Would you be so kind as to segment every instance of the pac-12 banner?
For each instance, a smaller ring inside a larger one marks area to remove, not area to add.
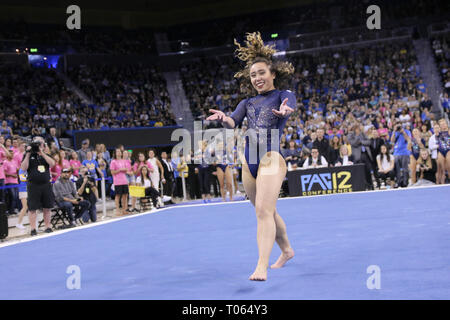
[[[365,179],[364,164],[354,164],[356,165],[335,167],[311,169],[302,169],[290,171],[287,174],[289,190],[289,196],[302,196],[319,195],[339,193],[344,193],[365,190]]]

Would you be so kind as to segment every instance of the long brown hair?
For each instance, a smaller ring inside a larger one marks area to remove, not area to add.
[[[294,73],[294,67],[290,62],[272,61],[272,56],[277,52],[273,45],[264,45],[260,32],[255,32],[253,33],[246,33],[245,47],[241,46],[234,38],[234,44],[238,47],[235,51],[236,57],[245,63],[245,67],[242,70],[235,73],[234,77],[240,81],[240,86],[241,92],[247,95],[256,95],[256,91],[251,83],[250,74],[250,69],[252,65],[258,62],[262,62],[266,63],[270,71],[275,74],[274,85],[277,89],[284,89],[288,87],[289,76]]]

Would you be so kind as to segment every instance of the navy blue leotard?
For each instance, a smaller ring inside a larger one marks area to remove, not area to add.
[[[275,151],[281,154],[279,150],[279,142],[276,146],[271,144],[271,129],[278,129],[278,140],[281,136],[288,118],[289,117],[281,118],[272,113],[272,109],[278,110],[284,99],[288,97],[287,105],[294,110],[296,109],[296,98],[293,92],[286,90],[282,91],[275,89],[256,96],[242,100],[238,105],[236,109],[231,116],[234,121],[236,126],[240,125],[245,117],[247,117],[248,123],[248,129],[252,129],[257,133],[253,140],[258,143],[258,150],[255,163],[250,162],[250,147],[249,149],[250,140],[248,135],[246,135],[245,156],[249,169],[253,177],[256,179],[260,161],[259,149],[262,144],[267,146],[267,152],[271,151]],[[267,130],[267,138],[259,132],[262,128]]]

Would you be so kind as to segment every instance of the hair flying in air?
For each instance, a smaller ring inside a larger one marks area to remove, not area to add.
[[[246,46],[241,46],[234,38],[234,43],[237,47],[235,53],[236,57],[245,63],[245,68],[235,74],[234,77],[240,80],[240,86],[241,92],[247,95],[254,95],[256,92],[251,83],[250,76],[250,69],[252,65],[258,62],[263,62],[267,64],[271,72],[275,73],[274,86],[278,89],[287,89],[289,84],[289,76],[294,73],[294,67],[290,62],[284,61],[273,61],[272,58],[277,51],[274,47],[276,45],[265,45],[261,37],[260,32],[256,32],[252,33],[247,33],[245,42]]]

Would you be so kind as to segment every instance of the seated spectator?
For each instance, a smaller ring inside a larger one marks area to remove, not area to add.
[[[159,208],[160,199],[159,198],[159,193],[154,187],[152,183],[152,181],[149,174],[149,168],[145,165],[144,165],[140,167],[140,173],[137,177],[136,181],[136,185],[145,187],[145,193],[146,197],[150,197],[152,199],[153,205],[155,208]]]
[[[420,155],[417,161],[416,170],[419,177],[418,181],[411,186],[415,187],[417,186],[432,185],[436,184],[436,178],[437,164],[436,160],[431,158],[429,151],[423,148],[420,151]]]
[[[328,166],[328,162],[326,161],[325,157],[319,154],[319,151],[317,147],[313,147],[311,150],[311,156],[305,161],[303,165],[303,169],[318,168],[326,167]]]
[[[390,179],[390,186],[394,188],[395,182],[395,174],[394,169],[395,163],[394,156],[390,154],[386,146],[387,145],[381,145],[380,149],[380,153],[376,156],[377,164],[378,168],[376,176],[378,179],[378,183],[380,187],[381,187],[387,183],[387,179]]]
[[[291,139],[289,142],[289,147],[283,151],[283,155],[285,160],[288,167],[288,168],[293,166],[294,165],[296,166],[298,162],[300,154],[298,147],[295,141]]]
[[[348,147],[345,145],[341,145],[339,151],[339,157],[336,159],[335,166],[342,166],[353,165],[354,163],[354,157],[353,155],[349,155],[348,151]]]
[[[89,201],[90,205],[88,210],[81,218],[84,223],[88,223],[89,219],[93,222],[97,222],[97,217],[96,202],[99,197],[98,192],[95,181],[91,178],[86,167],[82,167],[80,170],[80,178],[76,182],[76,187],[78,195],[82,197],[83,199]]]
[[[90,205],[89,201],[85,200],[79,196],[73,182],[69,179],[72,172],[68,169],[64,169],[61,174],[61,177],[55,182],[53,186],[53,190],[55,197],[56,202],[58,206],[65,209],[70,222],[71,227],[76,226],[75,222],[86,214],[88,214],[89,209]]]

